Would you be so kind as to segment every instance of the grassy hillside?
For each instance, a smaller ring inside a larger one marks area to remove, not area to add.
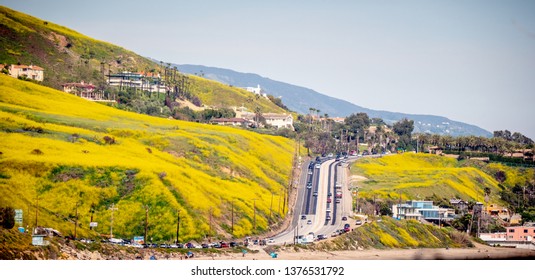
[[[160,64],[118,46],[91,38],[68,28],[22,13],[0,6],[0,50],[0,63],[9,64],[14,64],[18,63],[39,65],[45,69],[43,84],[61,90],[61,84],[69,82],[77,82],[83,80],[104,87],[105,83],[104,73],[108,73],[108,68],[113,73],[121,71],[141,71],[148,72],[152,70],[163,74],[164,70]],[[242,89],[235,88],[192,75],[190,81],[192,95],[199,97],[205,105],[221,107],[238,106],[245,104],[252,112],[257,105],[264,112],[284,112],[280,108],[265,98],[256,99],[255,95]]]
[[[398,155],[387,156],[380,158],[364,158],[356,161],[350,173],[364,176],[369,179],[359,183],[360,189],[358,196],[372,199],[374,195],[381,198],[399,199],[400,193],[403,199],[422,199],[435,195],[440,198],[450,199],[456,197],[466,200],[484,201],[484,190],[487,186],[491,191],[490,202],[499,202],[499,189],[498,182],[492,177],[478,168],[469,166],[463,166],[454,159],[426,154],[405,153]]]
[[[25,224],[33,227],[37,201],[40,225],[57,228],[66,234],[73,233],[75,209],[78,204],[80,227],[79,236],[108,233],[110,229],[110,206],[113,202],[120,209],[114,212],[113,231],[117,236],[129,237],[143,234],[146,205],[149,213],[149,235],[155,240],[172,240],[176,230],[177,210],[180,210],[180,239],[184,241],[193,238],[200,239],[207,235],[231,233],[231,201],[234,205],[234,236],[243,236],[252,233],[253,203],[256,198],[256,224],[259,231],[267,229],[271,209],[274,222],[284,215],[279,202],[289,180],[294,144],[290,139],[256,134],[238,129],[157,118],[123,111],[87,101],[52,89],[0,75],[0,204],[22,209],[25,213]],[[99,223],[96,232],[90,232],[88,226],[92,211],[94,220]],[[212,213],[212,231],[210,231],[210,213]]]
[[[400,221],[384,216],[381,222],[368,223],[358,228],[353,231],[329,241],[320,243],[313,246],[318,249],[343,250],[367,249],[372,248],[382,249],[401,248],[427,248],[464,247],[471,246],[468,236],[463,233],[458,232],[450,228],[438,228],[438,226],[422,224],[415,221],[405,220]]]

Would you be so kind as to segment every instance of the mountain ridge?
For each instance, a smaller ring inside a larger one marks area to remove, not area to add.
[[[189,64],[172,64],[182,72],[189,74],[197,75],[226,84],[239,87],[255,87],[259,84],[265,92],[278,97],[282,97],[283,103],[292,110],[302,114],[308,113],[309,108],[315,108],[320,110],[320,114],[327,114],[332,117],[341,117],[350,115],[351,113],[364,112],[373,118],[378,117],[390,124],[404,118],[415,120],[415,128],[414,132],[437,134],[449,134],[453,136],[470,135],[490,137],[492,136],[491,132],[474,125],[452,120],[441,116],[421,114],[410,114],[398,112],[392,112],[384,110],[376,110],[363,107],[344,100],[329,96],[304,87],[298,86],[283,82],[273,80],[254,73],[245,73],[223,68]]]

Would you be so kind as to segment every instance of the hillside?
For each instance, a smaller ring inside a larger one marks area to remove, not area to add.
[[[60,90],[63,83],[84,81],[93,83],[100,89],[106,89],[105,75],[110,72],[115,73],[123,71],[138,72],[155,72],[164,74],[166,65],[146,58],[118,46],[91,38],[68,28],[0,6],[0,63],[7,64],[30,64],[37,65],[45,69],[43,84]],[[251,112],[257,107],[263,112],[285,112],[283,110],[265,98],[255,98],[255,95],[242,89],[231,87],[202,78],[192,77],[189,81],[192,95],[200,98],[204,105],[219,107],[229,107],[245,105]],[[162,111],[164,96],[159,96],[160,109],[156,111]],[[155,98],[139,98],[154,102]]]
[[[372,199],[374,196],[398,201],[400,194],[403,200],[414,199],[423,199],[433,196],[449,200],[456,197],[469,201],[483,201],[485,196],[484,191],[485,187],[489,188],[491,193],[489,198],[491,202],[500,202],[499,193],[501,189],[497,180],[477,167],[465,166],[455,160],[456,159],[426,154],[420,154],[407,153],[399,155],[386,156],[381,158],[365,158],[357,160],[352,167],[351,174],[363,176],[368,179],[357,183],[360,188],[358,197]]]
[[[422,248],[469,247],[473,246],[468,236],[451,228],[439,228],[434,225],[423,224],[415,221],[407,220],[403,220],[399,221],[389,217],[382,217],[381,222],[375,222],[367,223],[342,236],[323,242],[314,245],[314,249],[327,250],[358,250],[375,248],[379,249],[406,248]]]
[[[185,73],[196,74],[222,83],[239,87],[255,87],[259,85],[263,88],[265,92],[277,97],[281,96],[283,103],[292,110],[302,114],[309,114],[309,108],[321,109],[321,114],[327,113],[330,117],[344,117],[356,112],[365,112],[371,117],[383,118],[389,125],[404,118],[406,118],[414,120],[414,132],[418,132],[436,134],[448,134],[453,136],[468,135],[491,137],[491,133],[476,126],[452,120],[441,116],[410,114],[369,109],[351,103],[340,99],[334,98],[307,88],[297,86],[282,82],[272,80],[256,74],[248,73],[242,73],[227,69],[197,65],[184,65],[176,64],[179,70]]]
[[[252,234],[253,228],[254,203],[256,203],[256,224],[258,232],[266,230],[284,216],[286,209],[281,205],[291,171],[294,141],[284,138],[257,134],[238,129],[159,118],[123,111],[89,101],[46,87],[0,75],[0,204],[24,210],[24,226],[34,227],[37,204],[38,224],[58,229],[66,235],[73,234],[76,208],[79,214],[78,237],[109,233],[112,213],[114,236],[130,238],[135,235],[143,235],[146,213],[148,217],[148,236],[156,242],[174,240],[177,221],[177,211],[180,211],[180,240],[201,239],[207,236],[230,236],[234,215],[233,232],[236,237]],[[95,231],[90,231],[88,227],[91,217],[99,224]],[[119,210],[113,212],[108,209],[113,205]]]

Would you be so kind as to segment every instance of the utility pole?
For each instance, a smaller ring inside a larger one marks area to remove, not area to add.
[[[270,210],[270,214],[269,219],[270,217],[270,223],[272,219],[272,215],[273,201],[274,195],[272,191],[271,193],[271,197]]]
[[[234,224],[234,200],[232,200],[231,203],[231,233],[233,236]]]
[[[209,212],[209,235],[211,238],[212,234],[212,218],[213,212],[212,207],[210,207]]]
[[[110,224],[110,238],[113,238],[113,215],[114,211],[116,211],[119,209],[116,207],[114,207],[114,203],[112,203],[111,207],[108,209],[112,211],[111,213]]]
[[[255,199],[257,198],[253,199],[254,207],[253,205],[254,210],[253,221],[253,233],[256,233],[256,200],[258,199]]]
[[[148,212],[149,208],[148,205],[143,206],[145,207],[145,219],[144,236],[144,241],[147,240],[148,226]]]
[[[39,227],[38,226],[38,206],[39,200],[39,196],[37,193],[36,199],[36,203],[35,218],[35,228]]]
[[[84,193],[82,192],[80,192],[79,195],[79,199],[76,203],[75,217],[75,221],[74,236],[74,240],[76,240],[77,234],[78,215],[78,207],[81,202],[80,200]]]
[[[176,236],[176,240],[175,244],[178,244],[179,242],[179,237],[180,221],[180,210],[177,210],[177,221]]]
[[[77,236],[77,232],[78,216],[78,201],[76,204],[75,216],[75,220],[74,235],[74,239],[75,241]]]

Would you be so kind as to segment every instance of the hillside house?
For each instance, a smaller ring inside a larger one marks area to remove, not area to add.
[[[257,87],[245,87],[244,89],[249,92],[254,93],[257,95],[263,96],[263,97],[267,98],[267,94],[265,93],[264,92],[260,86],[261,85],[257,85]]]
[[[209,123],[223,125],[242,126],[248,126],[252,124],[249,120],[242,118],[215,118],[209,121],[211,122]]]
[[[433,205],[433,201],[414,201],[408,201],[403,204],[394,204],[392,207],[393,217],[400,220],[404,219],[408,219],[420,221],[422,220],[433,221],[443,221],[452,220],[456,217],[454,209],[446,208],[442,208]]]
[[[81,83],[68,83],[62,84],[63,90],[65,92],[70,93],[88,100],[102,100],[103,98],[103,93],[101,92],[96,91],[96,86],[90,83],[86,83],[83,81],[79,82]]]
[[[2,67],[2,68],[6,67],[8,71],[10,76],[16,78],[22,77],[38,81],[43,81],[44,79],[44,69],[38,66],[32,65],[18,65],[12,64],[14,65],[9,65]]]
[[[132,88],[139,89],[143,91],[156,92],[165,93],[168,89],[163,83],[159,74],[155,73],[147,72],[120,72],[118,73],[112,73],[107,76],[107,82],[109,86],[115,87],[119,87],[120,89],[127,88]]]
[[[293,124],[293,118],[291,114],[284,114],[270,113],[266,113],[262,116],[266,119],[266,123],[269,124],[274,127],[281,128],[288,128],[292,130],[294,129]]]
[[[507,220],[508,220],[510,216],[507,208],[500,206],[496,204],[490,204],[485,207],[485,212],[491,216],[497,216],[502,219]]]
[[[288,128],[294,131],[293,122],[293,116],[290,114],[268,113],[265,113],[261,115],[263,116],[267,124],[277,128]],[[244,106],[238,108],[234,108],[237,118],[243,118],[249,121],[254,124],[256,124],[256,113],[248,112]]]
[[[534,241],[535,239],[535,227],[533,226],[516,226],[512,227],[506,227],[506,235],[507,233],[506,240],[509,241]]]
[[[467,213],[468,213],[468,204],[467,202],[460,199],[450,199],[450,203],[454,209],[455,209],[457,214],[463,215]]]

